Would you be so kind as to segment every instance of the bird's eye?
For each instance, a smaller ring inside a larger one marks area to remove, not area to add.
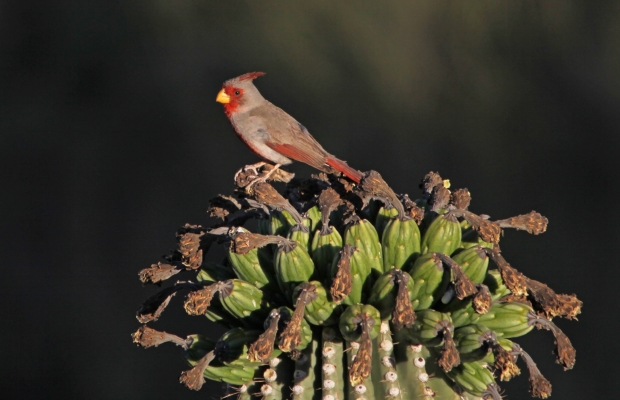
[[[237,96],[240,95],[241,92],[238,90],[237,90],[233,93]]]

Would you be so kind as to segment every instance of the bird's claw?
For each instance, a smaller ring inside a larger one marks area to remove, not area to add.
[[[257,184],[258,183],[266,182],[268,176],[264,176],[260,177],[257,177],[251,180],[244,188],[245,191],[249,193],[251,190],[253,185]]]
[[[277,164],[267,171],[258,172],[258,168],[269,164],[265,163],[260,164],[256,164],[247,166],[238,171],[235,175],[235,182],[238,187],[243,189],[248,193],[254,185],[261,182],[265,182],[269,179],[273,177],[275,172],[279,170],[280,164]],[[251,171],[255,174],[246,173],[246,171]]]
[[[258,169],[262,167],[267,164],[264,162],[260,162],[258,163],[244,166],[235,173],[234,178],[235,182],[238,182],[239,175],[246,172],[247,171],[252,171],[254,175],[249,175],[252,176],[259,177],[260,175]]]

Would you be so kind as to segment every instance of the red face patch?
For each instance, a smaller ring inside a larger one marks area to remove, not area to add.
[[[237,88],[230,86],[224,86],[223,88],[225,92],[230,98],[230,102],[225,104],[224,105],[224,109],[227,116],[230,116],[238,107],[243,96],[244,90],[239,88]]]

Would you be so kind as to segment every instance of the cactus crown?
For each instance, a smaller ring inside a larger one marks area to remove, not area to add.
[[[186,224],[177,233],[178,248],[163,262],[139,272],[141,282],[157,285],[183,271],[196,273],[194,281],[180,281],[149,297],[136,314],[142,325],[132,336],[135,343],[147,348],[169,341],[182,347],[190,369],[182,373],[180,382],[197,391],[208,378],[228,384],[224,397],[277,399],[501,399],[496,379],[506,381],[519,374],[518,359],[526,363],[533,397],[546,398],[551,394],[551,385],[542,375],[529,354],[511,339],[529,333],[534,327],[551,331],[555,335],[557,360],[566,370],[574,367],[575,351],[566,335],[551,320],[556,317],[575,319],[582,305],[575,295],[557,294],[543,283],[530,279],[508,263],[498,247],[503,228],[515,228],[535,235],[545,232],[548,220],[536,212],[496,221],[468,210],[471,198],[467,189],[449,191],[449,182],[431,171],[421,182],[422,196],[413,202],[407,195],[396,196],[376,171],[367,172],[359,185],[322,173],[309,179],[289,181],[283,195],[264,181],[237,191],[237,197],[219,196],[211,200],[210,215],[220,219],[212,228]],[[146,323],[158,320],[173,296],[180,291],[187,292],[184,306],[189,315],[200,315],[231,329],[216,341],[196,333],[184,338],[150,328]],[[211,245],[226,244],[229,256],[221,263],[206,261]],[[258,233],[252,233],[241,227],[252,218],[258,220]],[[238,187],[249,177],[239,174]],[[274,179],[286,179],[285,173],[273,175]]]

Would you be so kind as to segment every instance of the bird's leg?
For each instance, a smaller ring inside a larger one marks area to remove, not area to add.
[[[243,167],[235,173],[234,179],[236,183],[237,182],[238,175],[247,170],[249,170],[253,171],[256,176],[259,176],[258,168],[259,168],[267,164],[266,162],[259,162],[254,164],[248,165],[247,165]]]
[[[281,165],[282,164],[276,164],[269,172],[262,176],[254,179],[244,187],[246,191],[250,189],[253,185],[259,182],[266,182],[269,177],[275,172],[278,170]]]

